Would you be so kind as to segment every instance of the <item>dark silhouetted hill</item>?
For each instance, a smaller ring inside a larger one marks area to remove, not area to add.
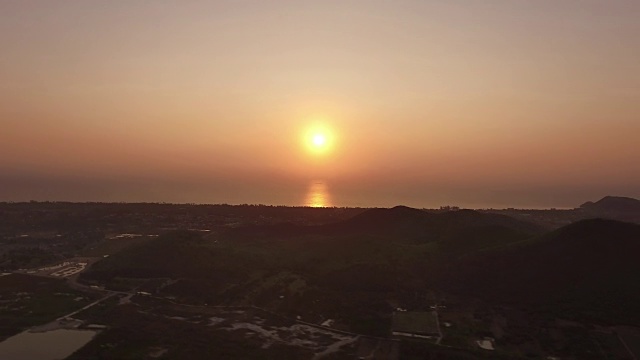
[[[138,247],[127,249],[97,263],[83,275],[83,279],[114,283],[118,278],[173,278],[206,280],[213,293],[217,288],[238,289],[226,292],[225,299],[237,298],[236,294],[251,290],[250,282],[258,278],[284,272],[321,288],[338,290],[391,291],[409,287],[413,289],[427,285],[438,268],[463,255],[528,239],[541,233],[537,226],[501,215],[480,213],[468,210],[442,213],[432,213],[405,207],[397,207],[390,209],[371,209],[344,221],[318,226],[304,226],[287,223],[275,225],[232,228],[206,235],[184,232],[169,233]]]
[[[349,219],[338,222],[315,226],[300,226],[292,224],[283,224],[263,226],[250,226],[232,229],[228,235],[233,238],[250,239],[259,241],[277,238],[298,237],[308,235],[319,235],[332,237],[341,236],[369,236],[388,239],[389,241],[423,243],[436,241],[440,242],[455,241],[463,237],[469,242],[469,235],[479,240],[483,237],[501,238],[500,243],[520,240],[535,235],[541,234],[544,230],[540,226],[503,215],[466,210],[437,213],[433,213],[403,206],[397,206],[393,208],[380,208],[370,209]],[[492,236],[497,233],[502,233],[499,237]],[[506,233],[512,236],[508,239]],[[487,231],[491,234],[484,236]]]
[[[640,200],[634,199],[635,198],[623,197],[607,196],[596,202],[588,202],[581,205],[580,208],[591,212],[610,213],[640,213]]]
[[[559,229],[537,239],[524,241],[501,248],[466,257],[449,269],[449,273],[443,277],[443,286],[464,293],[496,301],[509,301],[515,303],[525,303],[545,308],[564,316],[611,322],[640,322],[640,276],[640,225],[610,220],[592,219],[577,222]]]

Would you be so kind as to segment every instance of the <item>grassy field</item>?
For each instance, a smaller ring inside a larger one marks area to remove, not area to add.
[[[98,335],[91,342],[71,356],[70,360],[91,358],[108,359],[134,359],[151,358],[156,354],[162,354],[163,358],[180,359],[309,359],[314,356],[314,349],[308,341],[322,341],[330,343],[337,341],[298,331],[296,325],[278,318],[269,318],[269,314],[257,311],[227,310],[205,308],[203,313],[193,306],[183,310],[181,307],[154,302],[141,301],[131,305],[112,306],[103,315],[108,321],[109,328]],[[330,359],[353,359],[352,355],[335,354]],[[151,313],[149,306],[154,309]]]
[[[105,255],[112,255],[129,247],[143,244],[154,238],[152,237],[143,236],[141,237],[126,238],[106,239],[90,245],[82,251],[82,256],[91,257],[101,257]]]
[[[394,312],[392,319],[392,331],[424,335],[435,335],[439,333],[437,321],[435,312]]]
[[[636,358],[640,358],[640,328],[626,327],[618,327],[617,330],[618,335],[623,342],[628,351],[632,353]]]
[[[44,324],[81,307],[87,304],[92,300],[85,294],[71,289],[61,280],[18,274],[13,274],[0,277],[0,340],[20,332],[32,326]]]
[[[566,354],[583,360],[602,353],[607,341],[596,343],[587,328],[559,329],[552,323],[554,318],[561,316],[587,324],[588,315],[600,309],[608,312],[599,318],[615,319],[614,315],[636,311],[637,288],[629,285],[637,283],[636,239],[638,230],[634,225],[597,221],[587,221],[551,234],[553,241],[544,238],[516,247],[484,252],[480,250],[521,239],[518,227],[497,227],[493,220],[487,222],[476,214],[455,214],[448,219],[429,219],[415,223],[413,215],[391,223],[383,223],[383,219],[358,219],[333,226],[304,228],[289,225],[235,229],[208,235],[185,231],[166,233],[147,243],[130,247],[98,262],[80,277],[85,281],[118,286],[143,279],[171,279],[176,280],[160,291],[159,296],[169,296],[179,302],[204,305],[254,305],[291,317],[318,324],[331,318],[336,328],[361,334],[385,337],[390,335],[392,311],[399,306],[414,311],[424,311],[436,301],[423,295],[431,291],[456,294],[466,306],[474,298],[483,305],[472,309],[461,308],[469,316],[442,317],[454,325],[445,329],[443,345],[455,346],[462,351],[478,351],[476,341],[485,337],[495,337],[496,355],[538,357],[549,354]],[[396,320],[395,331],[433,334],[437,332],[434,316],[419,317]],[[598,294],[608,302],[599,308],[589,307]],[[555,271],[539,266],[541,259],[553,259]],[[602,258],[600,249],[605,245],[611,256]],[[579,259],[568,263],[565,258],[579,254]],[[569,281],[587,276],[584,282]],[[518,314],[510,310],[512,306],[519,308]]]

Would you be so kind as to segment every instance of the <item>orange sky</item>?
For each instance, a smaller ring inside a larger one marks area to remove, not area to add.
[[[495,206],[569,207],[610,194],[640,197],[640,2],[634,0],[444,1],[126,1],[24,1],[0,2],[0,199],[205,202],[303,204],[315,182],[322,181],[334,205],[388,206],[400,203],[416,206],[455,204],[474,207]],[[322,154],[311,154],[301,141],[308,129],[319,122],[332,131],[332,150]]]

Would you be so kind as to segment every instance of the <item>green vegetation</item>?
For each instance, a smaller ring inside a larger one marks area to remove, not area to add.
[[[508,360],[525,359],[525,357],[510,355],[505,355],[490,351],[474,349],[461,349],[438,346],[424,341],[420,341],[404,340],[400,348],[399,359],[416,360],[466,360],[485,359]]]
[[[149,292],[155,296],[134,296],[134,305],[120,305],[117,296],[77,315],[90,322],[106,324],[110,327],[76,355],[98,354],[102,358],[142,358],[159,354],[169,358],[201,357],[284,358],[312,357],[308,349],[282,344],[262,349],[264,343],[253,338],[250,330],[215,331],[204,324],[216,305],[258,307],[279,315],[279,321],[295,323],[295,319],[317,324],[328,321],[334,329],[388,338],[392,328],[392,314],[397,307],[425,313],[435,303],[449,306],[438,310],[441,322],[448,321],[441,347],[424,342],[404,341],[387,346],[389,351],[400,351],[400,358],[441,359],[542,357],[552,355],[589,359],[604,355],[612,359],[619,358],[620,345],[614,333],[595,331],[585,324],[636,324],[640,322],[637,306],[640,290],[630,284],[640,283],[638,225],[600,220],[582,221],[546,234],[539,226],[500,215],[472,211],[430,212],[402,207],[391,209],[358,210],[352,218],[322,225],[314,224],[328,214],[340,214],[336,208],[313,220],[274,224],[256,217],[253,226],[242,226],[232,218],[230,226],[209,226],[213,231],[153,231],[161,236],[96,241],[93,235],[79,242],[93,255],[108,254],[79,277],[86,284],[104,285],[112,290]],[[88,299],[75,302],[76,293],[44,286],[40,299],[30,299],[35,292],[6,286],[7,298],[2,292],[3,324],[10,334],[31,325],[41,324],[78,308]],[[219,207],[195,208],[193,219],[187,218],[186,208],[173,213],[159,205],[151,206],[157,219],[178,219],[188,228],[201,228],[210,221],[203,215],[209,210],[224,219]],[[184,307],[200,311],[185,321],[162,316],[159,309],[177,304],[208,305],[203,307]],[[100,210],[87,217],[90,223],[100,223],[96,218],[112,219],[108,229],[123,220]],[[475,341],[487,337],[495,338],[496,351],[479,350]],[[576,320],[578,325],[566,328],[555,323],[557,317]],[[260,214],[259,207],[246,206],[240,210]],[[131,232],[152,230],[150,222]],[[65,282],[43,279],[64,288]],[[142,221],[138,213],[132,218]]]
[[[69,288],[62,280],[58,280],[26,275],[13,274],[6,276],[0,276],[0,338],[4,338],[15,334],[35,325],[41,325],[80,308],[89,303],[91,299],[85,294]]]
[[[300,359],[313,358],[313,352],[307,349],[276,342],[267,347],[264,346],[264,341],[243,331],[231,331],[209,327],[201,324],[167,318],[159,310],[152,314],[140,311],[134,305],[124,305],[111,308],[108,315],[111,327],[98,335],[87,345],[67,359],[84,359],[88,358],[109,359],[138,359],[149,358],[152,354],[162,353],[164,358],[173,359]]]
[[[150,238],[145,236],[129,238],[110,239],[106,239],[97,243],[92,244],[81,251],[82,256],[89,257],[101,257],[105,255],[111,255],[121,251],[131,246],[136,246],[144,243],[150,240]]]
[[[97,281],[112,286],[130,282],[129,288],[136,287],[143,278],[175,279],[158,294],[197,304],[255,305],[295,318],[299,316],[306,321],[319,323],[327,319],[335,319],[334,328],[385,337],[391,332],[391,302],[417,310],[426,310],[431,302],[421,296],[430,289],[439,288],[448,292],[466,294],[499,304],[525,304],[538,313],[582,320],[619,321],[632,312],[639,295],[627,286],[638,272],[630,254],[635,254],[637,226],[607,221],[584,221],[542,236],[536,227],[500,216],[461,211],[455,213],[431,214],[411,209],[401,208],[388,210],[371,210],[346,221],[322,226],[303,226],[288,224],[227,229],[204,236],[200,233],[184,231],[172,232],[120,252],[97,263],[82,277],[86,281]],[[532,330],[546,327],[542,323],[532,327],[503,327],[508,333],[498,343],[497,356],[533,356],[556,351],[568,354],[582,354],[574,348],[555,349],[560,340],[554,340],[543,346],[545,336]],[[494,335],[493,314],[490,310],[475,311],[476,320],[447,331],[444,342],[471,351],[477,347],[473,339]],[[586,344],[595,344],[589,332],[575,335]],[[538,266],[540,259],[545,259],[545,266]],[[578,274],[584,281],[575,281]]]
[[[631,285],[640,283],[640,263],[637,259],[640,249],[640,225],[598,219],[581,221],[562,228],[541,237],[485,252],[468,256],[453,264],[446,276],[441,281],[441,285],[448,290],[468,295],[473,294],[488,300],[534,307],[542,312],[580,321],[592,321],[608,324],[640,324],[640,308],[636,305],[640,297],[640,287]]]
[[[23,246],[25,247],[19,247],[9,250],[4,253],[0,254],[0,263],[3,269],[17,269],[32,268],[41,266],[52,263],[59,260],[64,259],[64,257],[46,250],[39,247]]]
[[[408,312],[394,312],[392,320],[392,330],[398,332],[427,335],[436,335],[439,333],[435,312],[420,312],[410,311]]]
[[[200,233],[184,231],[172,232],[122,251],[97,263],[81,278],[85,281],[98,281],[112,288],[124,289],[125,279],[132,279],[129,288],[136,286],[135,278],[170,278],[179,280],[162,290],[164,294],[194,303],[258,305],[294,316],[320,321],[327,318],[336,319],[345,329],[383,336],[389,335],[391,307],[386,300],[391,294],[405,304],[413,302],[415,291],[423,292],[443,265],[463,253],[520,240],[537,227],[500,216],[464,211],[446,214],[431,214],[409,208],[398,208],[390,210],[378,209],[370,210],[344,222],[318,226],[301,226],[289,224],[231,229],[204,236]]]

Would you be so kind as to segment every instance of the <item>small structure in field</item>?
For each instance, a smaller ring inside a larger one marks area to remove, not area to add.
[[[494,339],[489,337],[486,337],[482,340],[477,340],[476,343],[480,348],[487,350],[495,350],[494,345]]]

